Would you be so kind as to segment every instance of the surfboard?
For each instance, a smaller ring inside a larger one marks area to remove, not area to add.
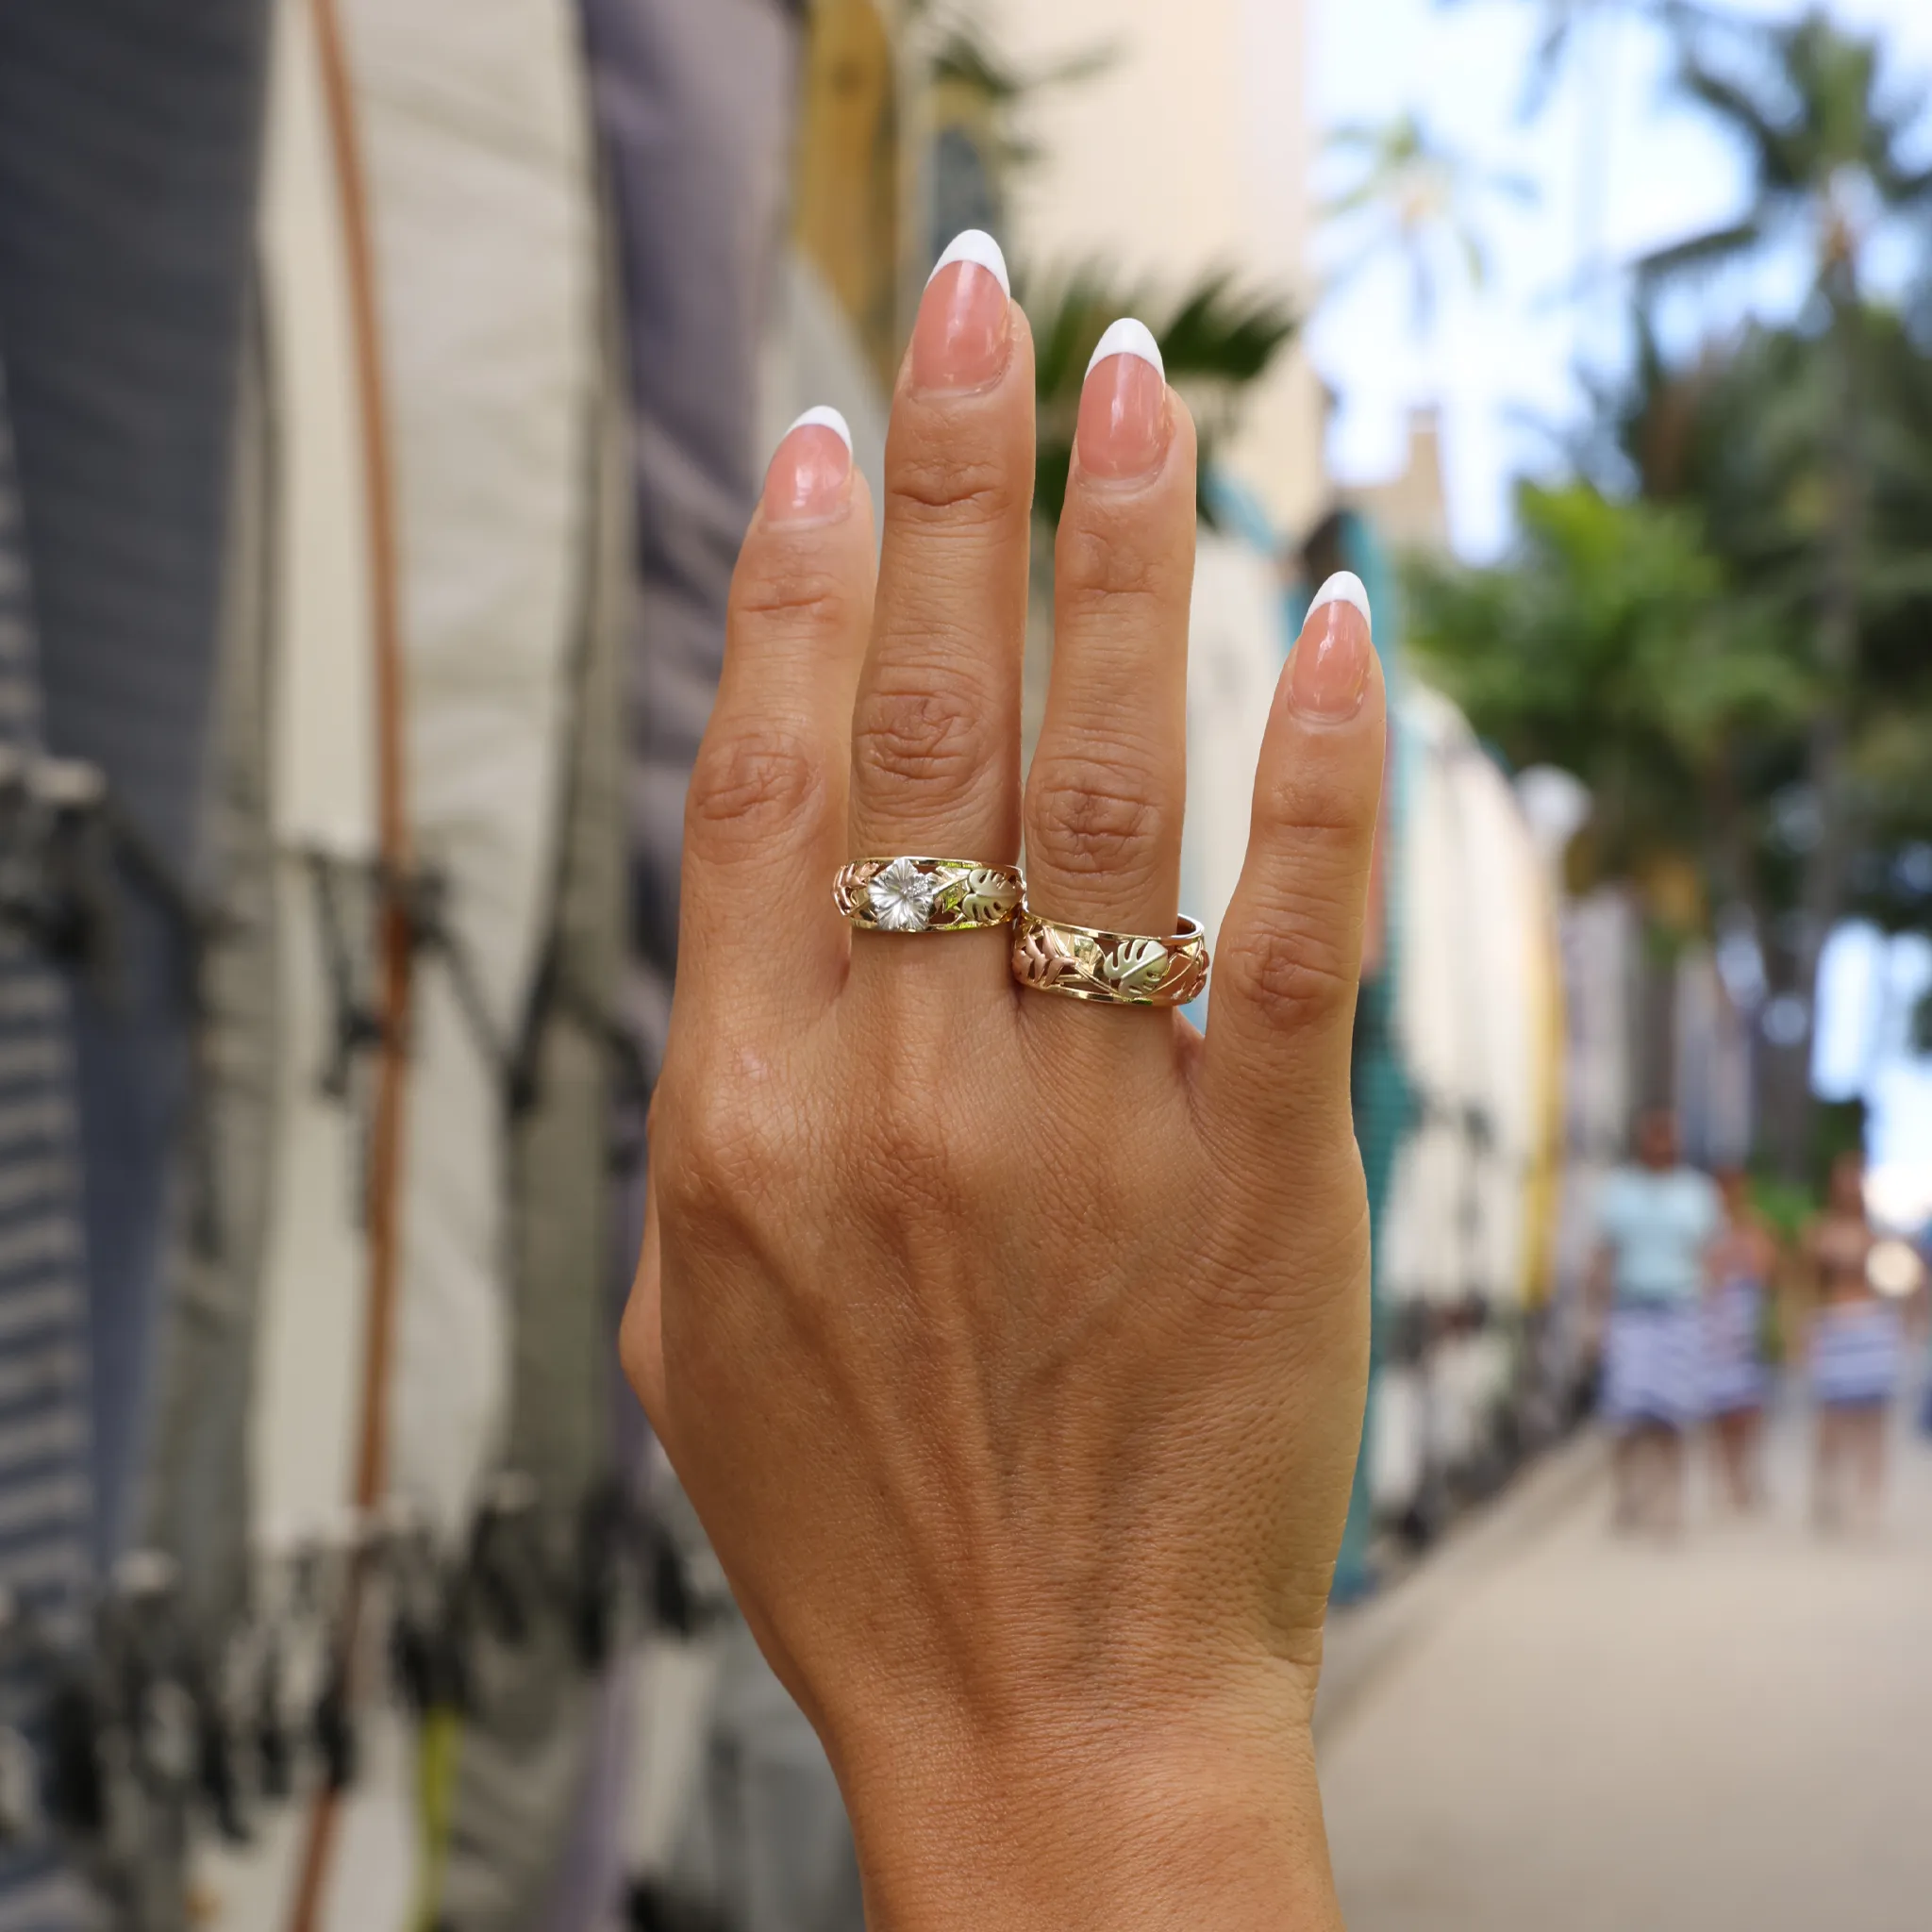
[[[1413,1101],[1410,1127],[1395,1158],[1380,1263],[1389,1340],[1398,1345],[1384,1370],[1376,1399],[1372,1479],[1379,1514],[1390,1520],[1425,1517],[1435,1475],[1436,1410],[1441,1394],[1432,1378],[1429,1342],[1441,1309],[1457,1292],[1461,1174],[1458,1011],[1452,965],[1457,939],[1457,842],[1441,736],[1441,713],[1433,693],[1407,677],[1395,696],[1391,746],[1404,797],[1395,890],[1406,944],[1397,963],[1393,1027]]]
[[[1462,1463],[1493,1476],[1500,1449],[1499,1429],[1514,1407],[1517,1369],[1526,1336],[1527,1206],[1541,1119],[1543,1022],[1537,948],[1542,927],[1541,864],[1508,779],[1464,725],[1457,741],[1457,768],[1464,797],[1467,903],[1474,1002],[1470,1084],[1487,1130],[1475,1149],[1479,1222],[1473,1240],[1472,1291],[1483,1307],[1485,1327],[1468,1338],[1458,1366]]]
[[[341,1036],[350,1006],[368,1001],[376,983],[379,946],[366,883],[380,850],[370,479],[361,421],[359,359],[337,157],[325,97],[322,58],[308,0],[277,0],[259,227],[263,318],[274,438],[268,809],[273,833],[280,1025],[273,1081],[275,1183],[265,1246],[249,1436],[254,1479],[250,1541],[271,1570],[300,1546],[341,1542],[352,1521],[363,1404],[372,1260],[367,1212],[368,1078]],[[310,1821],[308,1786],[263,1815],[250,1847],[205,1846],[194,1875],[198,1899],[219,1932],[258,1932],[284,1924],[294,1904]],[[303,1658],[305,1704],[320,1678],[325,1632],[310,1629]],[[389,1895],[401,1914],[412,1874],[390,1859]]]
[[[0,927],[0,1585],[65,1644],[80,1638],[92,1554],[88,1303],[67,988],[56,968],[28,936],[10,924]],[[30,569],[8,412],[4,368],[0,370],[0,745],[16,783],[41,750],[41,702]],[[11,1846],[0,1855],[0,1924],[65,1928],[84,1923],[86,1895],[52,1843]]]
[[[1390,1216],[1387,1275],[1391,1304],[1407,1307],[1448,1303],[1458,1293],[1460,1268],[1457,1242],[1463,1135],[1462,1014],[1457,954],[1459,939],[1460,845],[1441,736],[1443,701],[1411,678],[1397,699],[1395,742],[1408,798],[1400,879],[1403,920],[1409,942],[1400,966],[1395,1022],[1416,1102],[1416,1122],[1398,1159]]]
[[[802,30],[799,10],[772,4],[726,8],[703,0],[582,0],[582,12],[625,285],[625,368],[636,421],[629,476],[634,536],[632,625],[624,661],[628,949],[623,1011],[653,1072],[661,1058],[675,956],[683,806],[691,762],[717,689],[730,575],[769,451],[758,443],[760,353],[797,157],[793,140]],[[625,1790],[644,1746],[615,1736],[636,1703],[628,1672],[604,1692],[612,1748],[580,1814],[584,1822],[552,1907],[550,1932],[602,1925],[624,1874]],[[867,325],[836,262],[814,243],[815,224],[801,213],[798,242],[864,341]],[[646,1438],[633,1396],[611,1391],[628,1479],[641,1481]],[[620,1208],[620,1250],[634,1257],[641,1224],[641,1187],[631,1185]],[[834,121],[850,127],[854,102],[826,99]],[[841,208],[836,192],[817,203],[836,224]]]
[[[173,1558],[183,1608],[211,1645],[223,1642],[243,1614],[251,1580],[253,1525],[251,1437],[261,1281],[275,1174],[279,946],[270,784],[272,460],[265,346],[258,300],[244,343],[234,441],[233,475],[200,896],[211,914],[201,942],[192,1140],[182,1205],[172,1228],[151,1437],[145,1453],[142,1545]]]
[[[439,925],[420,958],[412,1019],[409,1133],[404,1156],[403,1274],[390,1404],[390,1485],[451,1553],[461,1548],[487,1472],[499,1466],[509,1438],[514,1298],[506,1185],[510,1161],[508,1057],[521,1036],[555,902],[566,739],[578,680],[593,482],[592,408],[598,397],[598,245],[586,103],[573,9],[562,0],[513,0],[480,11],[460,0],[341,0],[367,168],[397,482],[411,834],[420,875],[436,883]],[[466,1923],[493,1924],[541,1889],[575,1776],[568,1738],[541,1781],[535,1751],[509,1793],[521,1815],[481,1848],[493,1901],[466,1892]],[[461,1743],[426,1763],[421,1845],[432,1890],[446,1860],[441,1831]],[[378,1923],[360,1905],[327,1923],[359,1929]],[[576,1497],[543,1499],[574,1525]],[[344,1880],[356,1856],[345,1838],[337,1871]],[[416,1790],[395,1792],[415,1817]]]
[[[166,25],[137,0],[105,0],[101,6],[8,8],[0,18],[0,307],[40,632],[46,742],[55,753],[98,766],[125,815],[178,886],[195,877],[218,621],[232,407],[256,182],[265,21],[262,0],[217,0]],[[145,1442],[164,1240],[190,1091],[192,941],[178,914],[123,867],[115,996],[84,987],[75,1016],[92,1335],[92,1473],[97,1560],[108,1564],[125,1549],[133,1526],[139,1457]]]
[[[587,431],[595,385],[595,242],[586,123],[569,11],[558,0],[523,0],[480,10],[456,0],[397,8],[379,0],[346,0],[343,12],[368,158],[399,488],[404,637],[409,681],[409,797],[418,861],[444,880],[453,956],[427,957],[418,989],[405,1208],[405,1281],[391,1402],[392,1487],[425,1509],[446,1539],[465,1526],[479,1475],[503,1444],[508,1360],[502,1184],[506,1106],[501,1054],[522,1025],[550,903],[560,797],[559,754],[574,675],[591,475]],[[465,1011],[461,975],[470,975],[480,1010]]]
[[[616,1250],[611,1148],[615,1073],[608,1026],[619,997],[624,944],[619,660],[627,613],[628,498],[624,462],[627,416],[614,389],[598,409],[604,450],[568,757],[571,784],[560,837],[555,917],[526,1041],[529,1094],[512,1116],[508,1209],[513,1298],[508,1467],[531,1483],[544,1550],[559,1574],[571,1574],[587,1498],[614,1474],[616,1437],[610,1401],[618,1294],[625,1277]],[[452,1809],[439,1896],[449,1922],[482,1932],[541,1928],[587,1802],[601,1735],[597,1665],[614,1666],[615,1645],[601,1658],[579,1648],[578,1632],[558,1607],[519,1645],[485,1641],[472,1656],[479,1691],[456,1740]]]
[[[1405,934],[1397,1003],[1397,1033],[1419,1102],[1416,1124],[1398,1158],[1385,1250],[1387,1289],[1396,1319],[1433,1336],[1419,1360],[1391,1368],[1376,1500],[1384,1511],[1403,1512],[1433,1483],[1494,1465],[1498,1424],[1516,1398],[1527,1287],[1541,1266],[1529,1200],[1537,1174],[1548,1172],[1557,1127],[1550,1102],[1554,984],[1547,891],[1528,827],[1507,780],[1446,698],[1410,680],[1398,696],[1397,740],[1407,797],[1399,880]]]
[[[1204,529],[1199,533],[1190,616],[1187,677],[1188,705],[1187,794],[1182,863],[1184,910],[1203,921],[1212,951],[1245,859],[1261,741],[1287,648],[1277,570],[1274,558],[1242,539]]]

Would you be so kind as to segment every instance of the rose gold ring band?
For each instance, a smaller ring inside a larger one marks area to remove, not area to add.
[[[1210,958],[1200,922],[1183,916],[1178,932],[1170,938],[1117,933],[1044,919],[1022,905],[1015,922],[1011,973],[1022,987],[1082,1000],[1119,1005],[1175,1007],[1187,1004],[1199,993],[1207,980]]]

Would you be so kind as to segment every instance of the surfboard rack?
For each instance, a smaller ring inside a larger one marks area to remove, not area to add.
[[[115,1566],[82,1627],[63,1631],[0,1591],[0,1846],[59,1842],[114,1902],[131,1902],[187,1836],[212,1834],[234,1845],[250,1843],[272,1810],[320,1790],[346,1792],[359,1779],[359,1738],[375,1697],[425,1724],[448,1712],[475,1716],[485,1698],[474,1658],[479,1643],[519,1651],[561,1638],[588,1675],[654,1627],[693,1628],[706,1620],[698,1596],[680,1582],[675,1541],[621,1479],[606,1476],[567,1507],[514,1469],[489,1478],[462,1534],[441,1541],[421,1513],[389,1505],[257,1553],[250,1607],[215,1629],[199,1622],[172,1557],[138,1551]],[[358,1566],[388,1666],[375,1686],[356,1690],[344,1670],[350,1570]]]

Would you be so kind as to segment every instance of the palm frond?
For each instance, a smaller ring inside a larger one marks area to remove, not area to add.
[[[1035,337],[1038,434],[1035,514],[1051,526],[1058,521],[1070,469],[1079,400],[1090,358],[1107,327],[1122,314],[1142,316],[1156,334],[1169,378],[1196,403],[1202,452],[1200,514],[1211,526],[1215,512],[1204,491],[1214,450],[1232,425],[1234,399],[1266,374],[1300,325],[1293,308],[1274,291],[1241,285],[1230,271],[1214,271],[1176,296],[1123,278],[1100,263],[1089,260],[1045,275],[1023,268],[1015,276],[1015,291],[1026,308]]]
[[[1327,223],[1345,220],[1367,209],[1381,207],[1385,193],[1385,185],[1378,177],[1370,176],[1349,189],[1323,200],[1318,207],[1318,219]]]
[[[1766,238],[1766,225],[1759,216],[1753,216],[1651,252],[1640,258],[1635,266],[1641,279],[1657,283],[1682,275],[1717,268],[1761,245]]]
[[[1488,257],[1481,240],[1474,231],[1465,226],[1458,229],[1455,238],[1462,256],[1465,271],[1472,286],[1479,291],[1487,287],[1489,270]]]
[[[1757,96],[1751,90],[1708,67],[1692,56],[1685,58],[1677,79],[1680,90],[1712,115],[1749,153],[1755,170],[1764,186],[1779,193],[1804,189],[1809,172],[1793,132],[1799,116],[1793,106],[1781,112]]]
[[[1889,157],[1872,168],[1873,178],[1887,205],[1895,209],[1909,210],[1932,199],[1932,166],[1921,168],[1902,168]]]
[[[1115,42],[1103,43],[1079,50],[1036,69],[1018,66],[1002,53],[977,22],[965,18],[956,23],[932,56],[930,71],[935,81],[965,85],[999,107],[1011,107],[1042,92],[1077,84],[1102,75],[1119,62],[1122,50]]]
[[[1168,368],[1176,378],[1204,378],[1238,386],[1261,376],[1297,330],[1300,321],[1291,305],[1271,291],[1238,288],[1232,272],[1212,273],[1185,297],[1157,335]]]

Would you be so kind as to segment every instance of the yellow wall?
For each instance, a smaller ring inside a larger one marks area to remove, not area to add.
[[[898,301],[902,257],[900,130],[894,46],[872,0],[816,0],[808,38],[794,196],[794,240],[843,308],[884,390],[891,391],[899,353]]]

